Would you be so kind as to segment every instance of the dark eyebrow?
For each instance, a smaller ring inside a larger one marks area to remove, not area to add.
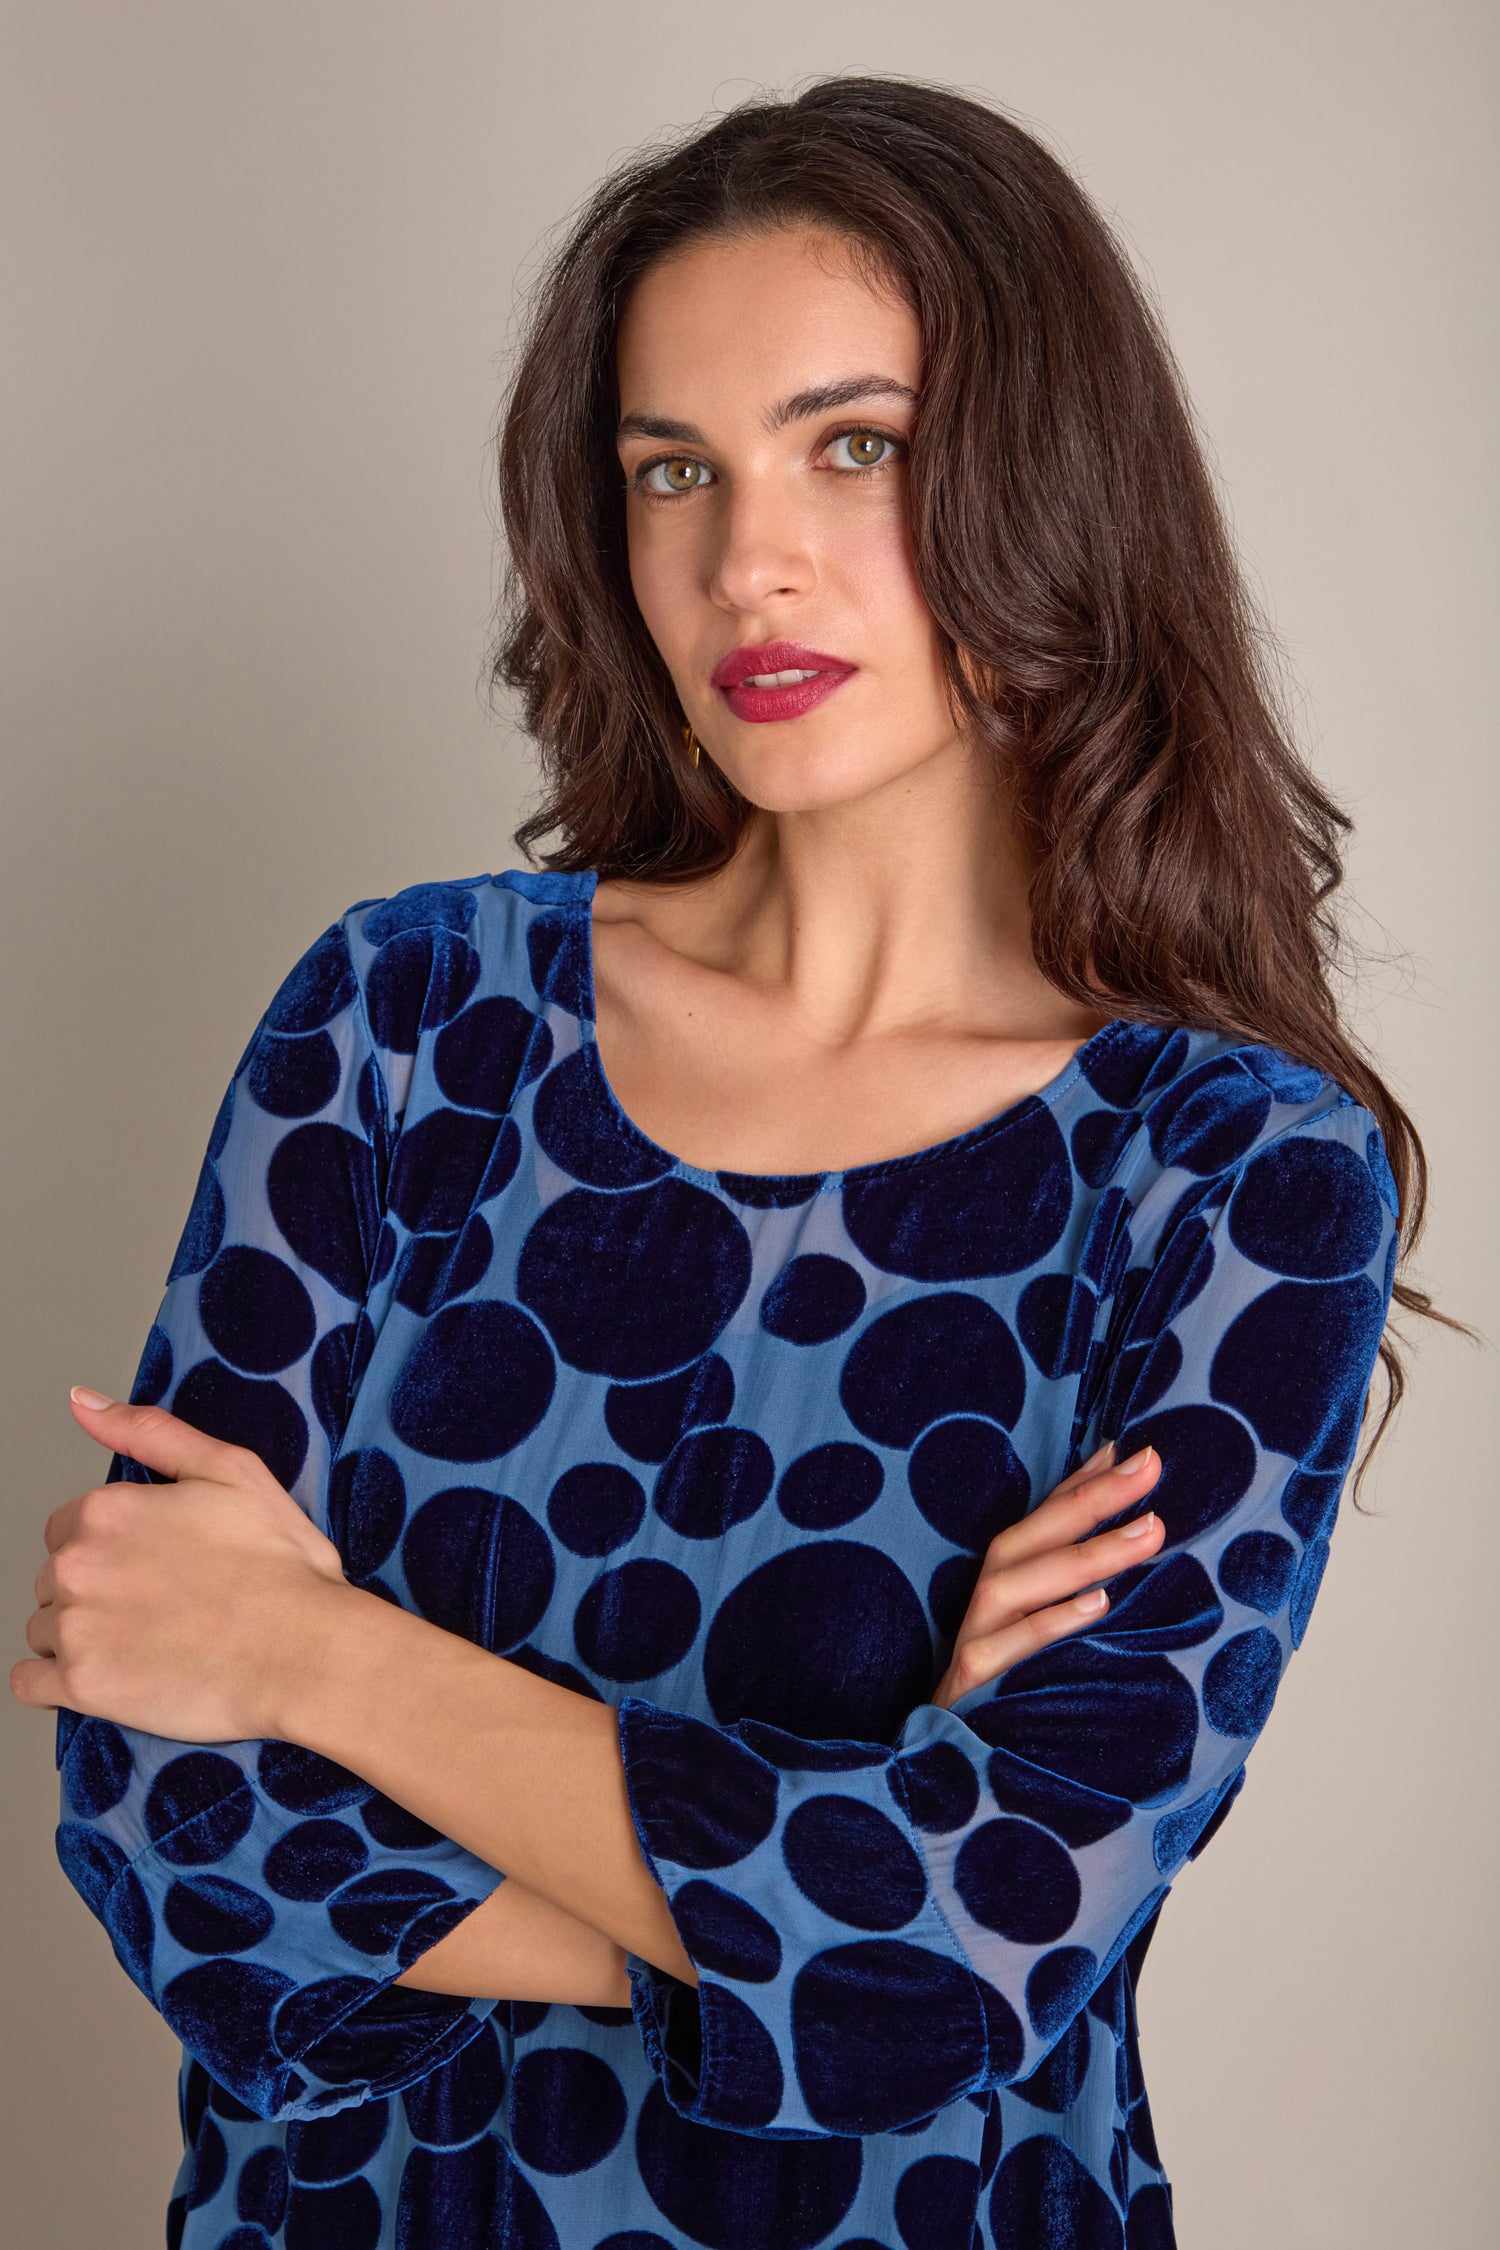
[[[770,434],[793,422],[825,413],[866,397],[889,396],[916,403],[918,395],[913,388],[881,374],[861,374],[814,386],[779,401],[762,420]],[[624,416],[617,427],[617,439],[636,437],[695,444],[709,443],[697,426],[665,417],[635,413]]]

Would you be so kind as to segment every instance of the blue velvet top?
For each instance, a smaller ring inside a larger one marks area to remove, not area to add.
[[[504,1878],[322,1756],[276,1741],[196,1747],[61,1713],[62,1864],[183,2046],[184,2154],[167,2239],[197,2250],[973,2250],[1158,2250],[1173,2230],[1136,2049],[1135,1978],[1166,1889],[1224,1817],[1314,1600],[1392,1284],[1395,1194],[1373,1118],[1324,1076],[1262,1046],[1114,1021],[1037,1096],[919,1153],[821,1176],[712,1174],[672,1158],[620,1111],[593,1044],[591,877],[513,872],[416,888],[350,909],[290,971],[233,1074],[133,1393],[256,1452],[338,1544],[351,1579],[618,1711],[632,1817],[700,1981],[696,1989],[631,1956],[631,2009],[447,1999],[391,1981]],[[1104,1619],[943,1709],[930,1703],[986,1545],[1106,1438],[1160,1450],[1163,1550],[1116,1580]]]

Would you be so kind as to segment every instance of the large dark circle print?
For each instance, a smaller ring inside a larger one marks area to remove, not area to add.
[[[718,1197],[674,1176],[647,1187],[610,1193],[584,1188],[567,1191],[539,1214],[522,1243],[517,1269],[516,1295],[544,1323],[562,1357],[576,1368],[629,1382],[664,1375],[703,1354],[720,1333],[746,1294],[751,1272],[750,1245],[743,1225]]]
[[[730,2130],[747,2131],[770,2125],[781,2105],[786,2084],[775,2040],[750,2005],[721,1984],[709,1982],[699,1993],[702,2043],[717,2061],[717,2115]]]
[[[292,1251],[346,1297],[358,1301],[364,1296],[379,1229],[373,1154],[368,1144],[336,1123],[314,1122],[293,1128],[282,1138],[271,1155],[266,1174],[267,1197],[275,1224]]]
[[[271,2042],[270,2021],[278,2003],[294,1987],[292,1978],[259,1963],[215,1959],[196,1964],[174,1977],[160,1996],[160,2012],[181,2041],[200,2057],[220,2084],[261,2071]]]
[[[304,2185],[332,2184],[362,2171],[380,2147],[388,2129],[389,2107],[386,2101],[377,2099],[356,2104],[323,2117],[296,2120],[287,2129],[286,2151],[291,2178]]]
[[[895,1822],[860,1798],[828,1793],[804,1798],[794,1806],[783,1827],[781,1853],[799,1891],[826,1914],[858,1929],[893,1931],[910,1922],[924,1904],[928,1888],[922,1864]]]
[[[659,1473],[653,1489],[653,1506],[657,1514],[682,1536],[699,1539],[715,1539],[759,1510],[771,1490],[775,1475],[774,1458],[768,1445],[755,1431],[723,1425],[691,1430],[678,1441]]]
[[[428,1620],[496,1652],[513,1648],[528,1637],[546,1610],[554,1583],[553,1551],[546,1534],[518,1501],[477,1488],[459,1487],[432,1496],[412,1516],[402,1541],[402,1560],[412,1597]]]
[[[907,1468],[912,1498],[926,1521],[954,1544],[975,1552],[1027,1514],[1031,1497],[1030,1478],[1005,1433],[992,1423],[972,1417],[954,1417],[930,1427],[914,1448]]]
[[[402,1130],[392,1168],[389,1192],[389,1207],[412,1233],[450,1234],[461,1228],[479,1198],[480,1187],[495,1151],[498,1129],[493,1119],[446,1107],[437,1109]]]
[[[1004,2157],[996,2173],[990,2197],[991,2231],[997,2243],[1025,2245],[1025,2250],[1125,2250],[1120,2218],[1111,2199],[1065,2142],[1048,2131],[1023,2138]]]
[[[655,1148],[624,1119],[603,1077],[594,1046],[589,1043],[555,1064],[539,1085],[533,1108],[533,1130],[544,1152],[556,1165],[586,1186],[603,1189],[623,1189],[655,1181],[671,1169],[672,1161],[666,1152]]]
[[[975,2216],[981,2185],[981,2169],[974,2160],[951,2155],[935,2154],[917,2159],[902,2175],[895,2192],[895,2216],[903,2250],[970,2250],[976,2237]]]
[[[1052,1775],[1135,1805],[1162,1802],[1187,1781],[1198,1731],[1198,1699],[1188,1679],[1164,1655],[1130,1656],[1077,1641],[1055,1644],[1013,1666],[991,1701],[970,1722],[985,1741]]]
[[[984,2066],[987,2050],[983,2012],[974,1979],[958,1961],[899,1939],[878,1937],[835,1946],[813,1956],[795,1976],[791,1998],[792,2037],[797,2077],[811,2116],[830,2133],[868,2134],[893,2129],[945,2104]]]
[[[619,1682],[635,1682],[656,1676],[681,1661],[692,1645],[700,1623],[701,1606],[697,1589],[687,1574],[659,1557],[639,1557],[601,1575],[584,1593],[574,1615],[574,1639],[579,1655],[597,1676]]]
[[[429,1457],[465,1462],[495,1459],[514,1448],[539,1425],[552,1399],[556,1372],[548,1342],[534,1321],[516,1307],[498,1300],[445,1306],[424,1326],[396,1379],[389,1406],[391,1426],[406,1445]]]
[[[1081,1074],[1104,1101],[1121,1110],[1134,1104],[1150,1076],[1164,1079],[1186,1054],[1189,1042],[1186,1034],[1119,1018],[1089,1041],[1077,1057]]]
[[[424,928],[438,928],[455,933],[465,932],[477,912],[476,892],[461,880],[418,882],[375,903],[366,914],[362,932],[370,943],[381,948],[401,933]]]
[[[706,2250],[769,2250],[766,2216],[774,2213],[776,2250],[808,2250],[825,2242],[853,2204],[862,2172],[862,2150],[857,2137],[776,2140],[698,2123],[673,2110],[660,2084],[653,2082],[643,2101],[636,2131],[636,2154],[640,2175],[649,2195],[668,2222]]]
[[[272,1374],[300,1359],[313,1344],[317,1322],[311,1297],[295,1270],[272,1253],[255,1247],[236,1245],[223,1248],[200,1282],[199,1311],[209,1342],[222,1358],[249,1374]]]
[[[463,1008],[479,978],[479,954],[462,938],[445,929],[410,929],[400,932],[385,945],[368,973],[366,994],[371,1027],[377,1045],[395,1053],[415,1053],[421,1032],[447,1023]]]
[[[862,1276],[844,1259],[814,1251],[792,1258],[768,1287],[761,1301],[759,1320],[767,1332],[798,1345],[808,1346],[825,1342],[851,1326],[865,1308],[866,1290]]]
[[[166,1893],[162,1916],[170,1933],[185,1950],[204,1956],[225,1955],[247,1950],[264,1939],[275,1925],[275,1910],[261,1895],[227,1878],[205,1875],[177,1879]]]
[[[908,1448],[927,1426],[949,1415],[972,1414],[1012,1427],[1019,1416],[1025,1395],[1025,1371],[1018,1346],[1003,1318],[984,1300],[965,1292],[929,1293],[899,1304],[870,1322],[856,1338],[845,1359],[839,1387],[842,1404],[855,1426],[875,1443]]]
[[[816,1741],[845,1737],[887,1742],[933,1685],[933,1653],[923,1604],[896,1562],[871,1545],[837,1538],[803,1543],[773,1557],[749,1573],[721,1602],[704,1642],[704,1680],[711,1707],[722,1725],[751,1717]]]
[[[627,2123],[627,2102],[617,2074],[603,2057],[579,2047],[545,2047],[528,2051],[514,2065],[510,2087],[509,2137],[520,2160],[534,2169],[550,2175],[574,2174],[600,2163],[620,2139]]]
[[[270,1004],[265,1020],[273,1032],[298,1035],[318,1029],[347,1007],[356,994],[356,981],[345,933],[340,924],[334,924],[313,944],[292,969]]]
[[[645,1494],[638,1479],[620,1464],[585,1460],[566,1469],[554,1484],[547,1503],[548,1522],[554,1535],[573,1553],[586,1558],[598,1558],[629,1542],[639,1528],[645,1513]]]
[[[1162,1164],[1206,1176],[1236,1162],[1252,1145],[1270,1113],[1271,1095],[1262,1082],[1232,1058],[1211,1057],[1164,1090],[1151,1105],[1145,1120],[1153,1152]]]
[[[775,1977],[781,1965],[782,1949],[777,1931],[757,1910],[731,1890],[700,1877],[689,1880],[674,1892],[671,1902],[673,1919],[692,1951],[695,1966],[712,1974],[761,1983]]]
[[[780,1784],[776,1770],[741,1742],[698,1719],[680,1714],[652,1714],[650,1709],[625,1712],[620,1725],[633,1790],[644,1791],[652,1855],[698,1871],[726,1867],[756,1849],[775,1825]]]
[[[944,1282],[1017,1272],[1037,1263],[1060,1239],[1073,1201],[1073,1175],[1061,1132],[1046,1105],[1032,1096],[971,1146],[947,1148],[941,1159],[857,1169],[846,1175],[842,1192],[844,1220],[850,1239],[873,1265],[921,1281]]]
[[[1081,1901],[1081,1885],[1071,1854],[1044,1829],[1026,1820],[1006,1817],[984,1822],[967,1836],[955,1860],[954,1885],[974,1921],[1021,1945],[1054,1944],[1075,1922]]]
[[[1237,1248],[1256,1263],[1288,1278],[1307,1280],[1335,1279],[1363,1272],[1379,1245],[1383,1224],[1380,1200],[1368,1164],[1344,1143],[1299,1136],[1279,1142],[1249,1163],[1229,1205],[1229,1232]]]
[[[885,1474],[879,1458],[863,1445],[835,1439],[810,1449],[793,1460],[782,1474],[777,1495],[778,1508],[788,1521],[804,1530],[831,1530],[862,1515],[881,1493]]]
[[[418,2144],[405,2157],[397,2200],[392,2250],[486,2250],[503,2241],[508,2250],[559,2250],[558,2237],[534,2189],[519,2168],[508,2160],[498,2137],[490,2133],[457,2148],[435,2149]],[[317,2250],[334,2250],[332,2243]]]
[[[308,1438],[307,1422],[292,1394],[274,1379],[254,1379],[236,1373],[217,1359],[202,1359],[183,1375],[173,1399],[172,1413],[207,1435],[255,1452],[278,1483],[289,1490],[299,1473],[306,1457]]]
[[[1365,1276],[1334,1282],[1281,1281],[1264,1291],[1235,1318],[1219,1343],[1209,1372],[1212,1397],[1244,1414],[1264,1446],[1305,1461],[1313,1470],[1342,1465],[1322,1458],[1322,1439],[1331,1449],[1357,1411],[1385,1321],[1381,1296]]]
[[[560,911],[536,913],[526,927],[526,948],[532,981],[539,998],[585,1021],[592,1020],[593,1008],[590,951],[590,919],[586,906],[581,913],[564,905]]]
[[[1186,1544],[1229,1514],[1250,1487],[1258,1463],[1255,1445],[1244,1425],[1216,1407],[1195,1404],[1166,1410],[1129,1423],[1117,1439],[1118,1458],[1125,1459],[1147,1445],[1154,1447],[1162,1462],[1161,1476],[1151,1495],[1151,1507],[1162,1519],[1170,1545]]]
[[[169,1281],[204,1270],[217,1253],[222,1241],[227,1216],[225,1201],[214,1160],[206,1154],[201,1164],[192,1204],[168,1272]]]
[[[434,1044],[434,1075],[447,1101],[497,1117],[507,1112],[516,1092],[545,1067],[552,1051],[552,1034],[545,1022],[511,996],[499,995],[475,1001],[441,1030]]]
[[[1085,1281],[1064,1273],[1039,1275],[1024,1288],[1018,1307],[1018,1327],[1022,1343],[1041,1373],[1055,1380],[1084,1371],[1098,1305],[1093,1291]]]
[[[64,1780],[69,1803],[80,1819],[100,1818],[124,1797],[134,1768],[129,1746],[117,1727],[102,1718],[87,1718],[77,1727],[67,1746]]]
[[[1266,1627],[1256,1627],[1232,1637],[1215,1652],[1206,1670],[1203,1683],[1203,1707],[1210,1726],[1225,1736],[1251,1738],[1263,1727],[1272,1707],[1282,1668],[1282,1648],[1276,1634]]]
[[[405,1517],[406,1499],[404,1481],[397,1463],[381,1448],[358,1449],[341,1457],[330,1472],[327,1507],[327,1530],[354,1579],[364,1577],[379,1569],[395,1544]]]
[[[338,1090],[342,1068],[337,1046],[326,1032],[320,1030],[304,1037],[282,1038],[267,1032],[256,1041],[246,1080],[252,1100],[266,1113],[283,1118],[310,1117],[326,1107]]]
[[[686,1429],[727,1420],[735,1399],[733,1371],[719,1353],[711,1351],[675,1374],[643,1383],[611,1385],[605,1396],[605,1421],[609,1432],[621,1449],[639,1461],[663,1462]]]
[[[412,2137],[431,2147],[458,2147],[476,2138],[492,2121],[505,2089],[505,2063],[493,2025],[485,2023],[477,2034],[444,2065],[404,2088],[401,2099]]]

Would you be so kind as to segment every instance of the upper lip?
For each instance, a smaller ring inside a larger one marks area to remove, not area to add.
[[[711,675],[712,685],[722,688],[736,687],[750,676],[792,669],[849,672],[857,668],[845,660],[789,641],[740,647],[732,651],[719,662]]]

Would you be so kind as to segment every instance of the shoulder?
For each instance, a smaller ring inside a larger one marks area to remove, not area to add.
[[[413,1054],[424,1037],[447,1024],[473,1000],[500,996],[532,1010],[555,1001],[579,1014],[589,1006],[587,912],[594,876],[508,870],[415,884],[385,897],[357,901],[318,944],[336,955],[341,948],[364,999],[373,1044],[394,1054]]]
[[[1322,1132],[1337,1138],[1380,1136],[1373,1116],[1327,1071],[1299,1060],[1272,1046],[1218,1032],[1141,1024],[1122,1019],[1108,1026],[1080,1051],[1075,1109],[1083,1116],[1105,1113],[1117,1119],[1121,1150],[1135,1141],[1138,1162],[1147,1155],[1157,1168],[1204,1177],[1226,1173],[1243,1164],[1259,1147],[1289,1132]]]
[[[1377,1120],[1334,1076],[1268,1045],[1222,1033],[1120,1022],[1108,1027],[1080,1053],[1071,1135],[1075,1167],[1100,1188],[1116,1188],[1133,1207],[1136,1235],[1161,1242],[1191,1213],[1209,1221],[1235,1199],[1240,1222],[1248,1226],[1251,1205],[1264,1211],[1257,1225],[1285,1236],[1320,1232],[1336,1221],[1362,1234],[1375,1228],[1377,1203],[1395,1220],[1397,1195]]]

